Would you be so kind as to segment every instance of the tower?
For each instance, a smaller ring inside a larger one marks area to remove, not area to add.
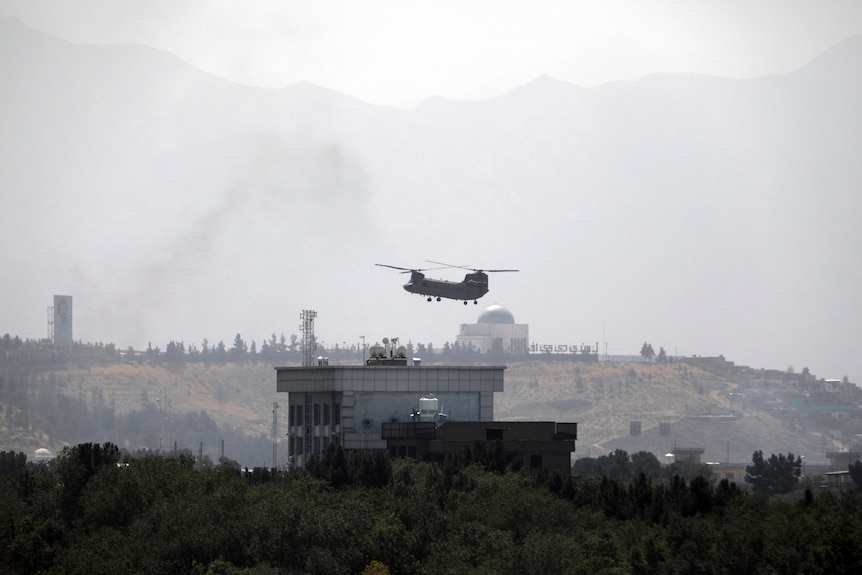
[[[73,342],[73,317],[72,296],[66,295],[53,295],[53,305],[48,307],[47,320],[48,318],[48,338],[57,346],[71,346]]]
[[[300,316],[301,322],[300,329],[302,333],[303,367],[309,367],[314,365],[314,355],[316,344],[314,333],[314,320],[317,314],[314,310],[303,310]]]

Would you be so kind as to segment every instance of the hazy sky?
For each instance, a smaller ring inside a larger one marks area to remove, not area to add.
[[[247,85],[281,88],[304,80],[375,103],[409,108],[433,94],[455,99],[478,99],[497,95],[544,74],[587,87],[619,79],[636,79],[654,72],[697,72],[740,78],[791,71],[846,37],[862,32],[862,3],[857,0],[677,0],[529,1],[482,0],[314,1],[259,0],[252,2],[203,0],[0,0],[0,16],[15,16],[31,27],[77,43],[139,43],[170,51],[203,70]]]
[[[381,219],[381,228],[395,229],[383,210],[368,210],[369,200],[390,203],[402,189],[381,189],[344,148],[296,145],[246,134],[252,162],[230,166],[240,177],[218,180],[223,171],[185,168],[208,165],[207,141],[188,154],[167,148],[151,158],[148,153],[176,136],[174,123],[154,124],[125,137],[124,146],[99,149],[98,181],[53,180],[36,158],[0,157],[0,219],[11,238],[17,229],[30,250],[7,244],[5,269],[17,268],[19,277],[5,283],[0,330],[26,338],[43,337],[50,295],[67,293],[75,297],[75,338],[141,347],[150,339],[162,347],[172,338],[199,344],[202,337],[231,339],[235,329],[259,344],[277,315],[287,334],[297,333],[299,310],[319,310],[318,335],[327,342],[385,335],[439,344],[454,340],[459,323],[472,322],[481,306],[440,305],[431,316],[422,300],[399,289],[405,279],[372,263],[420,267],[426,259],[489,267],[520,267],[523,273],[494,276],[492,293],[479,303],[510,305],[518,321],[531,324],[531,340],[543,344],[611,342],[610,354],[637,353],[644,337],[679,354],[726,354],[729,359],[763,368],[810,367],[818,376],[859,378],[857,270],[828,297],[798,298],[799,287],[779,298],[766,288],[763,304],[726,293],[722,306],[693,288],[691,318],[707,307],[714,321],[684,322],[638,300],[646,289],[637,282],[653,273],[656,260],[632,256],[632,248],[611,233],[639,223],[635,193],[620,199],[596,191],[587,203],[567,205],[566,237],[547,237],[559,228],[544,226],[538,214],[524,214],[516,201],[502,202],[482,187],[481,166],[467,165],[446,181],[424,181],[430,191],[465,189],[476,196],[457,210],[467,224],[457,230],[451,213],[419,197],[409,213],[425,224],[438,216],[418,239],[409,235],[417,226],[383,239],[385,258],[342,226],[320,242],[323,261],[300,295],[284,305],[279,285],[266,286],[268,299],[254,289],[276,269],[287,279],[308,273],[286,249],[244,263],[243,272],[217,266],[206,275],[180,259],[195,257],[204,267],[208,255],[248,247],[235,261],[256,249],[295,242],[296,230],[282,221],[284,206],[308,200],[316,210],[333,209],[328,192],[348,190],[353,203],[340,200],[353,221]],[[586,87],[663,72],[696,72],[737,79],[792,72],[847,37],[862,34],[862,0],[593,1],[324,1],[0,0],[0,17],[16,17],[28,27],[80,44],[141,44],[162,49],[207,72],[250,86],[281,88],[305,81],[376,104],[410,108],[434,95],[455,99],[482,99],[500,95],[544,74]],[[858,194],[839,205],[817,203],[815,186],[802,183],[795,198],[764,184],[763,206],[741,228],[786,233],[786,229],[833,229],[830,235],[857,239]],[[636,281],[621,282],[573,256],[578,291],[561,286],[552,294],[537,262],[512,254],[525,240],[495,229],[492,215],[532,216],[535,245],[586,245],[618,257]],[[746,278],[767,286],[788,284],[787,273],[806,268],[805,279],[827,277],[829,260],[803,235],[788,234],[788,245],[774,254],[740,247],[729,271],[754,270]],[[388,288],[400,308],[381,319],[367,291]],[[55,242],[44,230],[66,219],[76,224],[74,241]],[[419,334],[383,332],[376,324],[396,320],[428,329]],[[423,148],[417,141],[406,147],[434,157],[435,145],[452,147],[451,129]],[[417,164],[395,158],[390,181],[401,184]],[[547,184],[541,158],[530,158],[526,182]],[[74,174],[86,152],[72,146],[59,157]],[[58,118],[68,128],[75,119],[63,116],[65,95],[46,89],[59,103],[45,130]],[[278,197],[291,187],[311,189],[320,200]],[[713,231],[719,240],[734,243],[733,228],[720,221]],[[80,127],[94,141],[115,125]],[[97,226],[87,224],[92,205],[109,213]],[[606,224],[605,236],[585,236],[586,224]],[[211,153],[221,164],[235,161],[232,148]],[[859,242],[846,241],[833,259],[857,251]],[[7,60],[26,67],[28,54],[7,53]],[[376,110],[422,122],[422,107],[413,114]],[[795,304],[804,304],[809,324],[798,322]],[[194,328],[176,329],[184,314],[194,318]],[[843,150],[853,157],[856,140],[847,134]],[[256,294],[238,302],[222,296],[229,292]],[[317,179],[306,182],[297,175],[310,166]],[[824,172],[801,172],[820,186]],[[193,277],[191,284],[176,282],[178,269]],[[0,135],[10,150],[16,150],[17,137]],[[479,227],[496,241],[475,242]],[[841,328],[817,336],[816,329],[840,323]],[[556,305],[571,308],[566,318],[556,317]],[[260,102],[274,93],[249,89]],[[605,193],[613,181],[591,183]],[[129,315],[114,315],[101,309],[126,309]],[[247,226],[260,209],[268,216]],[[208,124],[193,132],[205,140]],[[806,342],[817,339],[818,354]],[[692,206],[705,199],[692,194]],[[259,122],[269,129],[270,115]],[[537,193],[525,184],[523,194]]]

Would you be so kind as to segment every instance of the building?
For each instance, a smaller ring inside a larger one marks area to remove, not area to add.
[[[684,462],[699,465],[701,462],[701,457],[705,451],[704,447],[694,446],[680,446],[674,445],[672,452],[675,462],[679,463]]]
[[[831,468],[830,471],[842,471],[847,470],[849,466],[862,459],[862,453],[855,451],[851,451],[847,452],[827,452],[825,457],[829,460]]]
[[[41,448],[34,451],[34,461],[37,463],[46,463],[50,461],[55,458],[54,454],[49,450],[45,448]]]
[[[569,472],[577,434],[577,423],[533,422],[500,422],[493,419],[494,393],[503,391],[504,366],[421,366],[419,360],[405,358],[401,347],[397,353],[388,348],[372,348],[372,356],[364,365],[330,366],[324,360],[311,367],[277,367],[277,392],[287,393],[289,465],[302,469],[310,456],[320,454],[331,444],[341,445],[347,451],[385,450],[395,457],[411,457],[424,461],[442,461],[449,454],[460,455],[476,442],[492,442],[501,449],[507,462],[518,458],[530,470],[548,469]]]
[[[461,324],[459,334],[456,338],[456,342],[462,346],[471,347],[481,353],[495,352],[513,354],[526,354],[529,350],[529,326],[525,324],[516,324],[514,317],[508,309],[500,305],[494,304],[481,311],[476,324]]]
[[[726,479],[731,482],[735,482],[741,485],[745,483],[746,469],[749,464],[737,462],[717,462],[715,463],[708,463],[716,481]]]
[[[442,462],[447,455],[463,455],[466,449],[477,443],[498,443],[507,464],[519,457],[524,467],[532,471],[544,470],[557,470],[568,474],[571,470],[571,455],[575,450],[575,442],[577,438],[577,423],[571,423],[507,421],[475,422],[449,422],[437,426],[434,422],[415,421],[409,422],[386,423],[382,424],[382,438],[386,440],[389,453],[391,457],[408,457],[423,461]]]
[[[53,306],[48,307],[48,325],[49,337],[55,346],[71,346],[73,343],[73,315],[72,296],[66,295],[54,295],[53,300]]]
[[[383,423],[409,422],[418,419],[420,398],[432,396],[437,400],[439,416],[451,422],[493,422],[493,394],[502,391],[504,366],[421,366],[415,361],[395,356],[387,349],[388,357],[373,357],[364,365],[345,366],[277,367],[277,392],[288,393],[288,450],[290,465],[303,468],[309,456],[322,453],[331,443],[339,444],[346,450],[386,450],[387,444],[381,433]]]

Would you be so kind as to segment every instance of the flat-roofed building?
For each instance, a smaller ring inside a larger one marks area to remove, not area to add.
[[[531,471],[546,470],[556,470],[568,474],[571,470],[571,455],[575,450],[577,435],[577,424],[540,421],[448,422],[442,425],[418,421],[414,422],[383,423],[382,436],[386,440],[390,457],[408,457],[421,461],[432,461],[441,462],[449,455],[462,456],[466,450],[478,443],[486,444],[486,452],[490,451],[489,444],[498,444],[506,464],[519,458],[523,466]]]
[[[674,445],[672,452],[676,462],[686,462],[696,464],[701,464],[701,457],[705,451],[704,447],[694,446],[680,446]]]
[[[494,418],[493,403],[494,392],[502,392],[505,366],[421,366],[403,359],[371,360],[365,365],[345,366],[277,367],[277,392],[288,393],[288,452],[291,465],[302,468],[310,455],[322,453],[331,443],[339,444],[346,450],[385,450],[388,444],[381,436],[382,423],[409,422],[419,418],[420,398],[433,396],[437,401],[440,420],[455,421],[490,422]]]

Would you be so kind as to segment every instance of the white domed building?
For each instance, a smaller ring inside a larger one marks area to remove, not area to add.
[[[495,303],[481,311],[476,324],[461,324],[459,334],[456,338],[456,342],[462,346],[471,346],[479,353],[501,352],[511,354],[528,354],[529,342],[529,324],[517,324],[512,313],[505,307]]]
[[[55,458],[54,454],[50,450],[43,448],[39,448],[34,453],[34,459],[37,463],[48,462]]]

